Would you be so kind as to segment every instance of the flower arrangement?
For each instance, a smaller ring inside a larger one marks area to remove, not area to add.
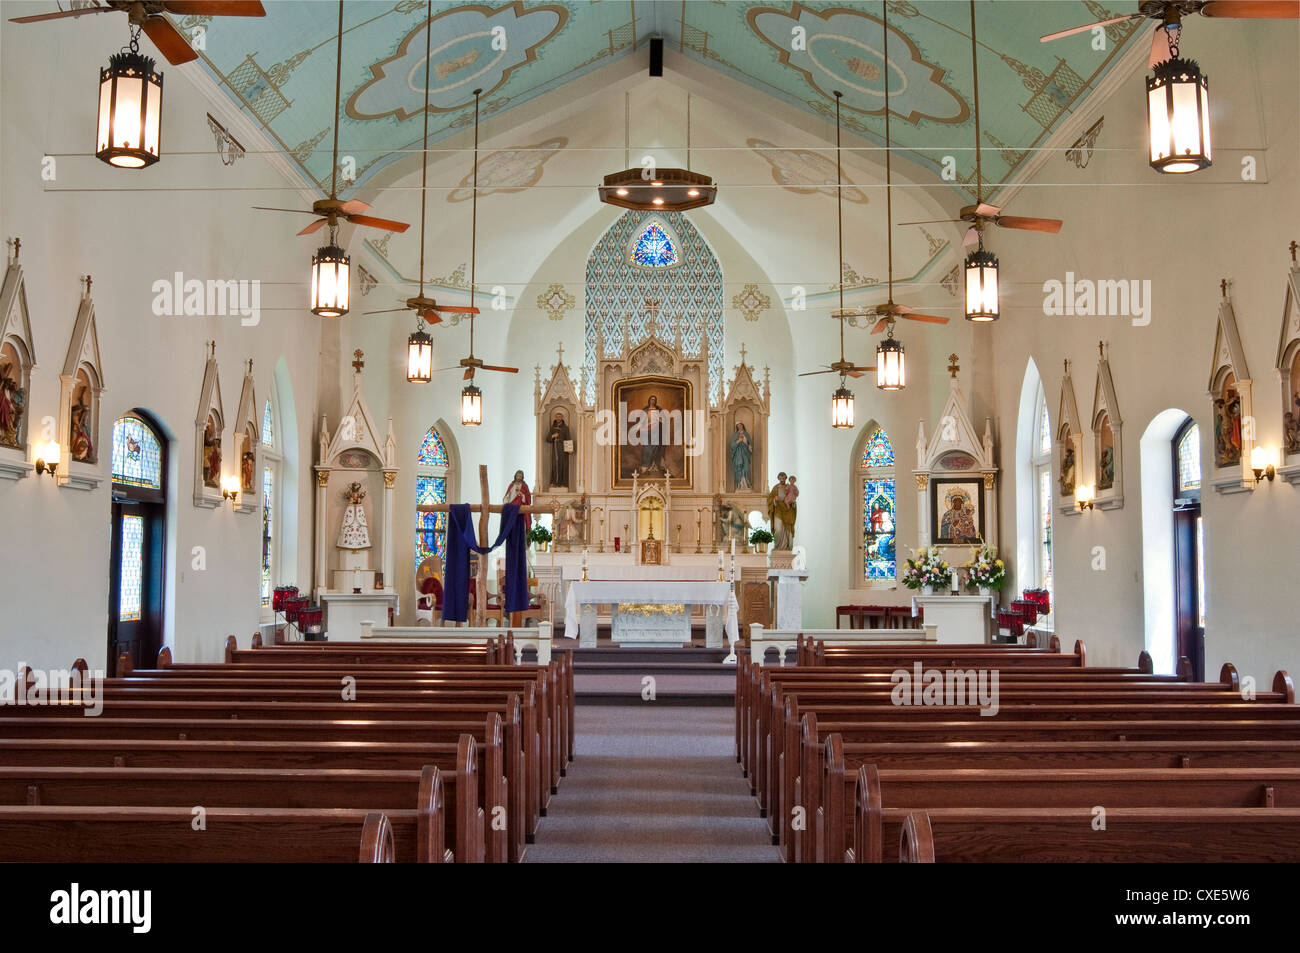
[[[971,561],[964,566],[967,576],[966,589],[980,589],[999,590],[1006,583],[1006,568],[1003,560],[998,557],[996,548],[982,544],[974,549]]]
[[[932,546],[915,552],[916,558],[906,560],[906,569],[900,579],[908,589],[918,590],[926,586],[942,588],[947,587],[951,581],[951,567],[942,557],[937,547]]]
[[[753,530],[749,537],[750,544],[769,544],[774,541],[774,537],[767,529],[759,527]]]
[[[530,542],[541,544],[549,543],[553,538],[551,533],[544,525],[536,524],[527,532],[527,537]]]

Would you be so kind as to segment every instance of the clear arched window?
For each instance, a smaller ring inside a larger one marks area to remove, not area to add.
[[[1036,423],[1032,471],[1035,506],[1035,588],[1053,590],[1052,510],[1053,501],[1052,450],[1052,429],[1045,394],[1040,383],[1035,407]]]
[[[856,499],[860,508],[862,538],[857,576],[860,585],[893,585],[896,578],[897,563],[896,548],[896,501],[895,458],[891,443],[884,429],[872,424],[865,429],[856,454],[857,488]]]
[[[272,396],[266,400],[262,417],[260,441],[262,445],[261,466],[263,521],[260,560],[260,598],[262,607],[269,611],[272,593],[277,582],[282,509],[279,497],[282,488],[283,450],[279,438],[278,403],[273,389]]]
[[[444,439],[436,427],[430,427],[422,441],[417,456],[416,493],[416,506],[446,503],[449,499],[449,457]],[[424,513],[417,510],[416,517],[414,562],[416,570],[425,559],[432,555],[445,556],[447,513]]]

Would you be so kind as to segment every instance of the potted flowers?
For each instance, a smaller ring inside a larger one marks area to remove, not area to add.
[[[536,545],[539,552],[546,552],[552,539],[552,534],[545,526],[538,524],[531,528],[527,535],[528,540]]]
[[[774,536],[767,530],[761,527],[753,530],[749,537],[749,541],[754,548],[755,553],[760,554],[766,553],[769,545],[774,541]]]
[[[980,596],[989,596],[993,591],[1002,588],[1006,580],[1006,570],[1003,560],[998,558],[996,549],[985,544],[974,549],[972,560],[964,567],[967,575],[966,588],[978,590]]]
[[[906,559],[906,567],[901,580],[907,588],[921,591],[922,595],[928,596],[933,594],[936,587],[942,588],[948,585],[951,580],[952,571],[950,566],[942,557],[937,547],[932,546],[916,552],[916,559]]]

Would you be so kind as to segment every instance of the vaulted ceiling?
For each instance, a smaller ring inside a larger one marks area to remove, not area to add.
[[[842,89],[845,128],[879,141],[883,138],[883,82],[889,77],[892,140],[922,166],[939,171],[945,155],[974,140],[969,4],[963,0],[888,0],[889,68],[884,69],[882,3],[722,2],[718,0],[567,0],[563,2],[433,3],[430,141],[436,144],[473,124],[473,89],[482,87],[484,117],[498,116],[628,56],[643,56],[648,38],[662,36],[667,50],[725,75],[754,91],[826,119],[834,114],[832,89]],[[1039,34],[1127,11],[1127,4],[1107,7],[1097,0],[997,3],[977,2],[985,180],[1006,182],[1115,65],[1125,44],[1143,31],[1139,21],[1108,26],[1104,45],[1088,34],[1045,46]],[[206,28],[202,62],[229,98],[323,191],[328,191],[336,50],[337,6],[320,0],[272,0],[263,19],[179,18],[181,29]],[[424,0],[351,1],[344,8],[340,153],[356,158],[355,186],[403,159],[415,166],[423,125],[426,6]]]

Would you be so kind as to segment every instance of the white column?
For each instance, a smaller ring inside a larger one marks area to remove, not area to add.
[[[318,594],[328,587],[328,568],[327,557],[329,538],[326,522],[328,516],[327,505],[327,495],[328,469],[317,469],[316,516],[317,531],[316,536],[317,551],[316,556],[316,590]]]
[[[393,531],[394,517],[393,512],[395,496],[395,471],[385,470],[384,475],[385,482],[384,499],[383,531],[384,535],[383,554],[383,562],[384,584],[386,589],[395,589],[394,560],[394,546]]]

